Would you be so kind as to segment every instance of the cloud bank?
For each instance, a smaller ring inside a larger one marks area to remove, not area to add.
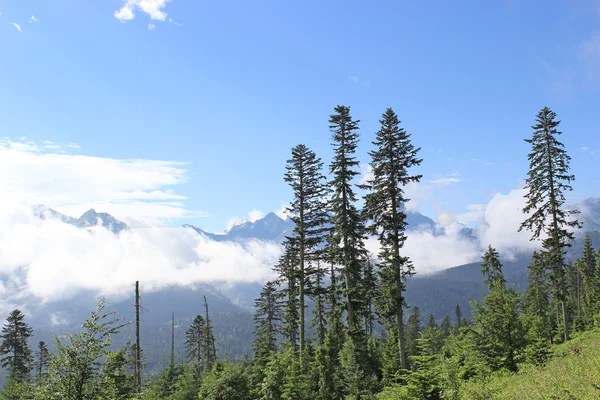
[[[133,281],[140,280],[143,290],[150,291],[173,285],[189,286],[198,283],[223,282],[238,283],[263,282],[271,277],[271,267],[277,260],[281,252],[280,244],[251,241],[243,244],[216,242],[185,228],[170,228],[163,225],[150,225],[145,228],[124,231],[116,235],[101,227],[95,227],[89,230],[79,228],[54,220],[39,220],[32,215],[30,207],[14,201],[10,202],[3,200],[0,226],[0,309],[5,309],[23,299],[33,297],[46,301],[65,300],[81,292],[89,292],[109,297],[129,293]]]
[[[44,204],[67,215],[78,216],[92,208],[109,213],[121,219],[168,219],[202,215],[204,213],[188,210],[185,205],[186,197],[176,193],[172,188],[187,183],[188,173],[184,163],[173,161],[134,159],[125,160],[68,154],[66,150],[75,150],[80,147],[74,143],[63,145],[45,141],[39,143],[23,138],[18,141],[0,138],[0,170],[4,172],[0,176],[0,193],[10,193],[13,200],[34,204]]]

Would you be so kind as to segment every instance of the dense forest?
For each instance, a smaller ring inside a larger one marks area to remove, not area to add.
[[[472,301],[472,310],[462,310],[457,304],[453,315],[422,315],[418,306],[406,304],[405,294],[408,278],[416,273],[414,264],[402,253],[406,237],[406,186],[422,179],[415,170],[423,161],[392,108],[384,112],[369,155],[371,174],[361,186],[355,183],[361,167],[355,154],[359,143],[359,121],[352,118],[349,106],[337,106],[329,119],[333,157],[326,170],[320,158],[303,143],[292,148],[283,178],[294,194],[288,210],[296,229],[283,241],[283,254],[273,269],[278,278],[265,284],[255,304],[252,356],[230,360],[215,345],[215,321],[206,298],[201,312],[190,322],[185,334],[185,361],[175,356],[175,317],[171,326],[171,350],[166,367],[156,373],[146,373],[139,317],[133,322],[123,321],[101,301],[76,333],[55,338],[54,353],[43,340],[33,345],[33,332],[20,309],[10,313],[0,335],[0,365],[9,374],[0,396],[4,399],[209,399],[213,400],[290,399],[426,399],[495,399],[490,378],[511,376],[525,370],[544,371],[556,350],[595,329],[600,317],[600,251],[594,250],[591,237],[586,236],[582,252],[573,263],[565,257],[579,227],[577,212],[565,206],[565,196],[571,189],[570,158],[560,140],[559,121],[547,106],[537,113],[530,138],[529,169],[526,173],[526,201],[520,230],[530,231],[532,240],[541,242],[528,267],[528,284],[524,293],[506,283],[501,257],[491,242],[481,261],[481,278],[489,290],[482,302]],[[110,341],[118,332],[134,327],[135,339],[116,350]],[[372,255],[364,245],[368,237],[376,237],[380,249]]]

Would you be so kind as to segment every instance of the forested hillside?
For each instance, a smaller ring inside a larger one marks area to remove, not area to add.
[[[265,283],[255,301],[253,316],[210,287],[202,288],[209,296],[191,288],[172,296],[167,291],[145,297],[136,281],[135,300],[119,303],[120,314],[101,300],[79,329],[51,339],[46,331],[35,332],[20,309],[10,312],[0,336],[0,365],[8,374],[1,396],[6,399],[203,399],[214,400],[289,399],[401,399],[410,400],[526,398],[586,398],[597,389],[592,379],[596,364],[600,299],[600,253],[596,233],[587,232],[582,240],[576,238],[585,222],[579,211],[564,204],[574,179],[555,113],[545,106],[536,116],[530,137],[529,170],[525,172],[525,201],[520,228],[538,245],[532,256],[503,257],[490,242],[479,262],[420,277],[411,259],[403,251],[407,236],[406,187],[422,179],[414,170],[424,161],[393,109],[385,110],[370,150],[371,177],[357,185],[360,122],[352,117],[350,107],[339,105],[328,118],[333,155],[328,166],[303,143],[292,148],[283,179],[293,192],[283,245],[284,252],[273,267],[274,279]],[[263,234],[278,240],[278,220],[270,216],[264,225],[243,225],[233,233],[258,226]],[[145,312],[155,312],[164,323],[147,324]],[[375,254],[367,250],[367,238],[375,238],[379,246]],[[66,223],[86,225],[85,219],[65,219]],[[106,227],[128,228],[110,220]],[[562,376],[552,384],[551,372]],[[576,378],[569,376],[590,368]],[[79,311],[83,304],[72,304]]]

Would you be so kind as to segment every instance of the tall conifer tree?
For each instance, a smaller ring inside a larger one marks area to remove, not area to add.
[[[388,323],[395,321],[398,339],[400,365],[405,368],[407,364],[405,349],[403,325],[403,310],[405,306],[404,290],[406,278],[414,273],[414,268],[409,258],[400,253],[406,239],[405,233],[406,223],[405,205],[408,200],[405,196],[404,188],[408,183],[419,182],[422,176],[411,173],[410,169],[421,164],[422,160],[417,157],[420,148],[416,148],[411,144],[410,136],[400,125],[400,121],[392,109],[388,108],[383,114],[380,122],[381,126],[373,143],[377,149],[370,152],[373,178],[364,187],[370,191],[365,198],[365,216],[371,222],[369,228],[371,233],[377,235],[381,246],[379,270],[381,291],[380,312]]]
[[[19,310],[15,309],[9,315],[0,335],[1,342],[0,347],[0,366],[8,370],[11,378],[18,382],[24,382],[29,379],[30,369],[31,351],[28,344],[28,340],[33,331],[25,321],[25,315]]]
[[[325,178],[322,173],[323,163],[307,146],[300,144],[293,148],[291,157],[287,162],[284,180],[290,185],[293,191],[294,198],[289,208],[290,216],[295,225],[293,235],[298,247],[298,254],[297,258],[298,264],[297,273],[298,277],[299,321],[299,347],[301,360],[305,349],[306,324],[305,311],[305,298],[307,294],[307,290],[313,286],[316,256],[319,245],[324,241],[325,225],[328,216],[324,201],[325,201],[326,187],[323,182]]]
[[[572,217],[579,212],[575,210],[569,210],[564,207],[565,199],[564,192],[572,191],[571,182],[575,179],[574,175],[569,174],[571,159],[568,155],[562,143],[558,141],[558,136],[563,132],[557,131],[560,121],[556,119],[556,114],[545,106],[537,115],[531,139],[524,140],[531,145],[531,151],[528,156],[530,166],[525,186],[527,202],[523,212],[529,215],[521,225],[519,230],[526,229],[532,231],[532,240],[539,239],[543,232],[546,236],[542,241],[546,262],[550,269],[550,277],[553,288],[553,295],[562,306],[564,340],[569,340],[569,322],[565,276],[565,248],[571,246],[570,241],[574,239],[574,234],[570,228],[576,228],[581,226],[579,222]]]
[[[334,151],[334,156],[330,166],[330,171],[333,176],[331,186],[333,193],[330,203],[333,229],[332,242],[336,263],[342,266],[342,276],[344,280],[348,326],[350,332],[354,334],[362,331],[362,326],[360,318],[361,308],[364,307],[360,281],[365,253],[364,241],[365,235],[365,229],[358,209],[356,205],[357,198],[352,182],[359,173],[359,162],[355,155],[359,139],[358,128],[359,120],[353,120],[350,114],[350,107],[338,105],[329,119]]]

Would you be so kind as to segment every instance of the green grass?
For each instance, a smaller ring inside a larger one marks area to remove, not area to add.
[[[463,388],[462,398],[472,400],[486,399],[545,400],[577,400],[600,399],[600,330],[586,332],[566,343],[553,347],[553,356],[543,368],[524,366],[517,374],[500,373],[483,380],[468,382]]]

